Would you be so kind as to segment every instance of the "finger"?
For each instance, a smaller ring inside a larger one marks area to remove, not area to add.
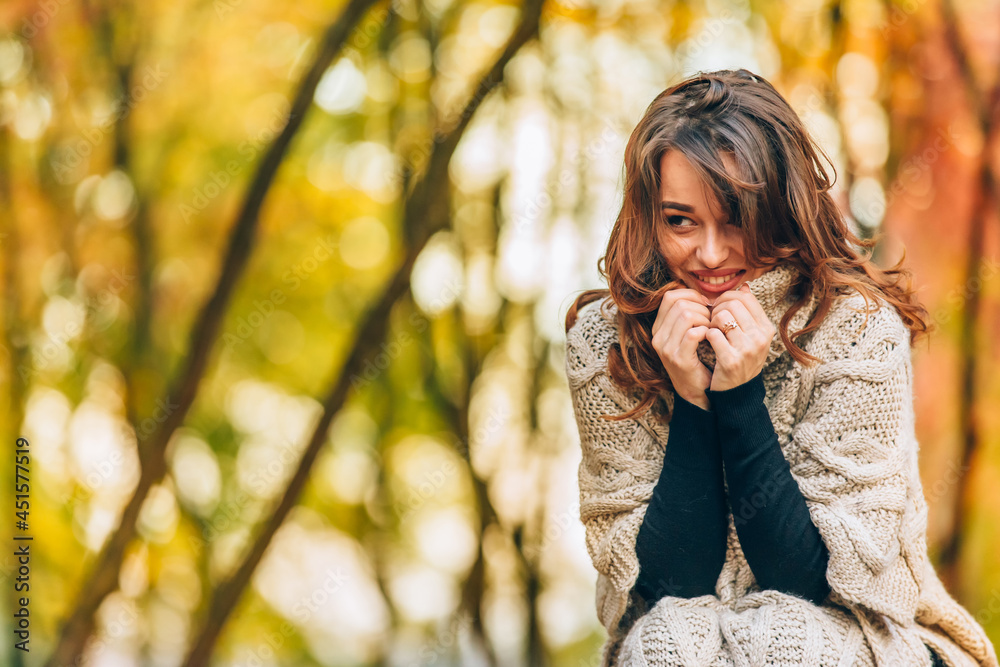
[[[711,327],[707,325],[699,325],[688,329],[680,333],[680,339],[678,343],[678,353],[681,358],[690,358],[692,359],[697,357],[697,348],[699,344],[706,336]]]
[[[745,347],[745,335],[746,317],[742,320],[733,312],[738,310],[737,306],[742,305],[737,302],[731,301],[723,308],[713,313],[712,320],[712,327],[721,332],[732,345],[736,348],[741,349]],[[734,327],[726,325],[734,322],[738,325]]]
[[[730,329],[726,334],[728,340],[733,343],[736,348],[744,349],[752,344],[755,348],[758,343],[763,345],[766,338],[769,344],[774,335],[774,328],[769,322],[763,327],[758,325],[742,302],[733,300],[728,303],[725,310],[728,314],[726,316],[717,318],[713,317],[713,326],[721,329],[726,322],[730,321],[730,317],[737,322],[740,333],[736,334],[736,329]]]
[[[735,349],[720,329],[714,328],[710,328],[706,334],[706,338],[712,346],[715,353],[717,363],[726,364],[734,357]]]
[[[757,329],[758,327],[757,323],[744,303],[738,300],[729,300],[724,307],[718,311],[718,317],[713,312],[713,325],[717,326],[721,328],[723,324],[731,320],[736,321],[737,324],[744,333],[748,333]]]
[[[766,328],[770,324],[770,320],[759,302],[753,294],[749,291],[749,287],[746,287],[746,291],[741,290],[731,290],[720,295],[719,300],[717,300],[713,310],[717,310],[725,304],[740,303],[750,315],[750,319],[757,327]]]
[[[678,307],[665,325],[670,327],[662,347],[667,350],[677,350],[680,355],[693,355],[694,351],[685,346],[682,352],[682,343],[688,330],[698,326],[710,327],[711,323],[707,306],[700,306],[696,304],[685,304]]]
[[[653,328],[655,329],[661,326],[670,309],[679,301],[686,300],[701,304],[707,307],[707,298],[696,290],[688,288],[680,288],[669,290],[665,293],[657,312],[657,316],[654,321]]]
[[[678,346],[686,330],[696,326],[711,326],[710,314],[707,306],[691,303],[678,303],[669,315],[663,326],[669,328],[665,331],[666,335],[664,339],[666,345],[674,349]]]
[[[667,290],[662,299],[657,314],[651,327],[651,335],[655,335],[664,322],[671,308],[678,302],[682,300],[687,300],[703,304],[707,309],[707,299],[697,291],[689,288]]]

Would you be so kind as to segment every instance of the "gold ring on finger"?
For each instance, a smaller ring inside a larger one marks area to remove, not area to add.
[[[722,325],[722,332],[725,334],[734,328],[738,328],[739,326],[735,320],[731,320]]]

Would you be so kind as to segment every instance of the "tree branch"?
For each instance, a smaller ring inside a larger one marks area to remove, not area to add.
[[[206,371],[210,352],[219,333],[226,308],[249,259],[264,199],[283,159],[312,102],[319,80],[343,45],[353,28],[373,4],[375,0],[351,0],[338,18],[328,29],[313,63],[301,81],[285,126],[269,147],[254,175],[235,223],[222,269],[213,294],[202,310],[192,331],[185,365],[168,392],[166,418],[150,436],[145,451],[139,453],[143,464],[137,486],[126,506],[117,529],[106,542],[98,555],[91,574],[78,596],[73,612],[63,628],[57,647],[46,663],[47,667],[60,667],[72,661],[81,654],[95,624],[94,615],[104,598],[117,588],[119,572],[127,546],[136,535],[136,521],[144,501],[150,490],[166,474],[166,447],[173,433],[182,423],[195,398],[200,382]]]
[[[480,82],[459,118],[435,145],[430,155],[428,167],[407,198],[404,207],[404,226],[411,240],[403,261],[377,301],[364,316],[348,352],[346,364],[335,375],[323,405],[323,411],[296,470],[288,484],[278,505],[258,535],[248,554],[232,576],[216,589],[208,608],[207,617],[184,663],[184,667],[200,667],[206,664],[223,627],[278,529],[297,502],[316,458],[326,440],[330,423],[346,401],[353,377],[362,374],[365,358],[384,340],[391,307],[409,289],[413,263],[429,237],[447,224],[449,207],[447,168],[456,147],[471,118],[483,100],[503,79],[503,69],[522,46],[537,34],[543,0],[528,0],[523,9],[521,21],[501,55]]]

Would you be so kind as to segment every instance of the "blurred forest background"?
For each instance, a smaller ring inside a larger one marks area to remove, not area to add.
[[[1000,370],[995,336],[1000,330],[997,131],[1000,126],[1000,3],[950,0],[769,2],[593,0],[329,2],[325,0],[5,0],[0,6],[0,252],[3,269],[3,507],[13,508],[15,439],[30,440],[30,527],[16,531],[12,509],[0,562],[5,611],[0,662],[10,665],[595,665],[604,636],[594,610],[594,578],[577,512],[578,439],[564,373],[564,314],[580,290],[602,286],[596,267],[620,203],[623,149],[632,128],[657,92],[695,71],[742,66],[769,78],[791,102],[837,166],[837,198],[865,236],[888,232],[876,258],[886,267],[904,252],[938,331],[914,352],[922,477],[931,508],[929,548],[950,590],[1000,644]],[[13,648],[14,534],[31,534],[30,654]]]

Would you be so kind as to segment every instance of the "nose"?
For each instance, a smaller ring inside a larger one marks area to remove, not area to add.
[[[702,265],[708,269],[713,269],[723,265],[728,256],[729,250],[728,244],[726,238],[718,231],[717,226],[711,225],[706,227],[705,232],[698,246],[697,255]]]

